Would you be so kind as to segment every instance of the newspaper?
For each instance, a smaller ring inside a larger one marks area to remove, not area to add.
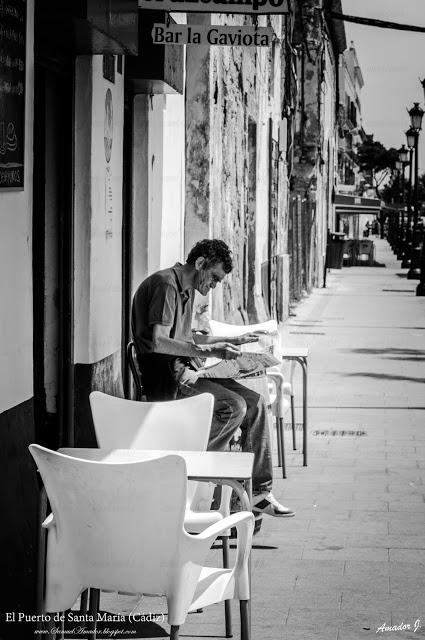
[[[203,367],[197,371],[200,378],[240,378],[257,375],[264,373],[265,369],[282,364],[271,352],[262,352],[242,352],[236,359],[230,360],[223,360],[216,358],[207,358]]]

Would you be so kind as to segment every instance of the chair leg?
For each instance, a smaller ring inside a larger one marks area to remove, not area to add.
[[[250,640],[250,635],[249,612],[249,600],[240,600],[240,609],[241,631],[241,640]]]
[[[88,605],[88,589],[86,589],[81,593],[80,600],[80,613],[84,614],[87,613]]]
[[[276,417],[276,435],[277,445],[278,463],[278,467],[282,467],[282,459],[281,440],[279,430],[279,419],[280,418]]]
[[[278,427],[280,443],[281,455],[282,476],[285,480],[286,478],[286,467],[285,456],[284,433],[284,421],[282,417],[278,417]]]
[[[170,635],[170,640],[179,640],[179,626],[173,625],[171,626]]]
[[[293,449],[294,450],[296,450],[296,431],[295,414],[295,410],[294,397],[295,396],[291,395],[291,413],[292,429]]]
[[[93,638],[93,640],[96,640],[96,636],[97,618],[99,610],[100,593],[100,589],[91,588],[90,591],[89,612],[90,620],[88,626],[89,638]]]
[[[225,613],[225,623],[226,637],[229,638],[233,637],[232,628],[231,603],[230,599],[224,601]],[[223,568],[229,568],[229,540],[227,536],[223,536],[222,539],[223,566]]]

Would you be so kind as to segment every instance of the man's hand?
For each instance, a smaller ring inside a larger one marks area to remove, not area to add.
[[[260,331],[256,332],[250,332],[233,338],[229,338],[229,342],[232,344],[236,345],[240,345],[248,343],[256,342],[258,341],[260,336],[265,332],[263,331]]]
[[[211,356],[219,358],[226,360],[231,359],[235,359],[242,353],[235,345],[228,342],[218,342],[210,346],[212,346],[211,352]]]

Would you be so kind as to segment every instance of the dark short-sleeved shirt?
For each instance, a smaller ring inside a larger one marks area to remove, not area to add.
[[[142,376],[143,389],[149,401],[175,399],[178,385],[177,381],[184,368],[190,364],[190,359],[181,357],[155,353],[152,338],[154,325],[158,324],[170,327],[170,337],[187,342],[192,342],[192,316],[194,296],[194,290],[183,290],[182,273],[183,265],[177,263],[173,267],[156,272],[142,282],[134,295],[131,316],[132,335],[137,349],[139,366]]]

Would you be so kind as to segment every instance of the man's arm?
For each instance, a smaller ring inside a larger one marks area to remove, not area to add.
[[[175,339],[170,337],[171,325],[165,325],[155,324],[153,327],[153,333],[152,340],[155,353],[160,353],[170,355],[192,357],[215,357],[223,359],[236,359],[240,354],[240,350],[232,344],[222,339],[218,340],[213,344],[204,344],[199,346],[192,342],[187,342]]]
[[[203,345],[213,345],[218,343],[223,342],[229,343],[235,345],[240,345],[248,343],[257,342],[259,339],[260,334],[265,333],[263,330],[258,332],[254,332],[248,333],[238,336],[229,336],[223,337],[208,335],[200,333],[194,333],[193,338],[196,344]]]

